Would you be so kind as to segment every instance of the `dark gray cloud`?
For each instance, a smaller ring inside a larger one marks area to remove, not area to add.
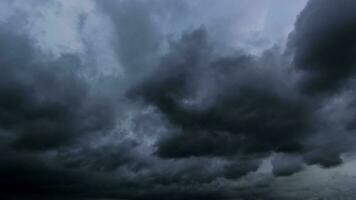
[[[163,112],[170,122],[182,130],[170,138],[162,140],[158,145],[158,155],[165,157],[179,157],[213,155],[232,155],[240,153],[256,153],[276,151],[302,151],[301,141],[312,128],[309,119],[311,115],[307,104],[302,100],[279,95],[283,88],[277,88],[278,82],[268,77],[263,77],[254,72],[260,63],[252,56],[241,55],[225,57],[216,57],[209,48],[207,32],[203,27],[190,33],[186,33],[178,44],[172,45],[172,52],[164,58],[160,66],[147,81],[133,90],[134,95],[142,95],[144,100],[156,106]],[[204,101],[196,103],[194,98],[205,98]],[[203,91],[208,94],[204,97],[197,96]],[[259,82],[257,85],[249,84]]]
[[[303,94],[309,96],[314,105],[320,109],[315,115],[317,128],[317,133],[307,143],[312,143],[304,157],[305,161],[309,164],[319,163],[322,167],[329,167],[338,165],[342,163],[341,154],[348,151],[352,148],[350,143],[354,140],[350,132],[352,126],[347,109],[352,109],[348,100],[352,95],[352,88],[354,73],[355,62],[354,57],[356,44],[354,40],[356,14],[352,11],[356,6],[355,2],[346,0],[336,3],[332,1],[322,1],[314,0],[308,2],[307,6],[300,14],[295,24],[295,29],[290,35],[288,47],[289,53],[292,53],[293,61],[293,65],[299,73],[299,86]],[[340,102],[335,104],[336,100]],[[345,111],[345,106],[348,107]]]
[[[273,174],[277,176],[288,176],[300,171],[303,169],[303,160],[299,155],[295,155],[281,154],[273,158],[272,162],[273,168]]]
[[[27,198],[39,198],[52,195],[67,196],[71,191],[81,193],[80,183],[94,183],[93,179],[79,171],[73,171],[60,168],[46,158],[46,152],[52,151],[76,143],[79,138],[87,134],[94,133],[99,130],[104,131],[113,127],[114,113],[114,108],[105,97],[97,97],[89,90],[89,86],[84,79],[80,78],[81,71],[83,67],[78,56],[74,55],[63,55],[58,58],[53,58],[40,52],[35,43],[30,37],[13,28],[11,24],[2,23],[0,33],[0,66],[1,70],[0,81],[0,105],[1,149],[4,154],[0,160],[1,188],[1,196],[8,199]]]
[[[151,199],[245,199],[298,199],[334,197],[335,193],[320,190],[316,187],[306,194],[300,188],[316,180],[327,185],[324,173],[339,170],[347,172],[354,149],[355,111],[354,76],[354,4],[352,0],[331,1],[311,0],[298,17],[285,52],[282,44],[264,50],[270,43],[257,33],[255,38],[246,39],[245,34],[251,31],[258,20],[246,24],[246,19],[252,16],[244,8],[262,12],[267,0],[255,6],[242,1],[221,1],[216,11],[239,5],[239,15],[229,10],[226,15],[212,14],[215,9],[187,1],[86,1],[89,13],[72,14],[62,22],[67,24],[74,15],[80,18],[70,22],[75,30],[62,30],[72,38],[78,33],[78,41],[83,42],[83,52],[56,51],[55,55],[43,48],[51,37],[44,40],[31,27],[37,20],[46,18],[46,12],[35,9],[39,14],[25,6],[36,8],[42,4],[16,2],[12,6],[22,9],[8,18],[0,19],[0,133],[0,199],[126,199],[130,200]],[[235,24],[243,48],[250,45],[256,48],[239,49],[229,43],[237,44],[232,35]],[[90,33],[96,23],[108,30],[108,35]],[[67,8],[63,1],[42,6],[51,10]],[[101,73],[109,65],[123,74]],[[44,20],[42,26],[52,22]],[[261,50],[262,54],[250,54]],[[242,34],[245,25],[248,31]],[[106,58],[105,53],[114,53]],[[343,177],[339,181],[352,179]]]
[[[32,150],[44,150],[58,147],[68,142],[72,142],[75,137],[87,132],[94,131],[98,129],[109,128],[112,124],[112,117],[111,110],[105,105],[105,101],[99,102],[88,100],[88,89],[84,81],[80,80],[79,76],[81,64],[79,58],[73,55],[64,55],[56,60],[52,61],[41,60],[35,48],[29,39],[10,30],[2,30],[0,34],[2,52],[0,62],[1,67],[0,106],[0,123],[3,129],[13,132],[16,138],[12,145],[22,148]]]
[[[355,1],[343,0],[336,3],[333,1],[322,1],[314,0],[309,2],[298,18],[295,24],[295,29],[290,38],[289,44],[294,52],[294,63],[298,69],[304,72],[302,79],[303,79],[302,88],[305,92],[312,94],[321,94],[334,91],[345,85],[345,83],[352,75],[354,71],[355,61],[354,57],[355,53],[355,46],[356,42],[354,37],[356,30],[354,25],[356,20],[356,16],[354,12],[356,5]]]
[[[175,194],[175,199],[219,199],[225,195],[220,190],[200,189],[199,183],[208,183],[230,170],[220,167],[201,170],[202,165],[209,165],[212,161],[183,161],[179,163],[160,161],[148,154],[145,156],[135,140],[120,138],[120,132],[118,142],[109,137],[111,133],[115,134],[114,127],[116,107],[106,96],[97,96],[96,90],[101,88],[92,87],[84,78],[80,76],[84,67],[78,55],[63,55],[58,58],[47,57],[36,48],[33,41],[26,35],[20,34],[3,24],[5,29],[1,31],[1,85],[0,90],[1,98],[0,103],[1,113],[0,117],[1,131],[1,149],[4,154],[0,161],[1,187],[1,197],[9,199],[50,199],[54,196],[59,199],[94,199],[98,198],[125,199],[172,199],[171,195]],[[174,167],[172,171],[167,170],[161,171],[163,165]],[[100,145],[101,137],[108,142]],[[144,122],[141,120],[142,127]]]

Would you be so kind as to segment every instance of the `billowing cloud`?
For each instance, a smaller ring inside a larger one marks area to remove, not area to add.
[[[302,11],[305,1],[286,3],[279,0],[263,0],[253,4],[246,0],[200,1],[153,0],[87,1],[72,3],[61,0],[55,0],[44,3],[17,0],[0,2],[0,39],[0,149],[2,153],[0,160],[0,199],[126,199],[130,200],[151,199],[283,199],[336,198],[340,195],[356,196],[349,189],[353,183],[355,114],[354,61],[355,3],[350,0],[310,0]],[[303,192],[303,187],[310,187],[310,191]],[[321,190],[324,185],[329,189]]]
[[[353,75],[355,63],[354,59],[355,49],[355,42],[354,35],[356,30],[354,24],[355,24],[356,16],[353,11],[356,5],[355,2],[346,0],[336,3],[332,1],[319,1],[315,0],[309,2],[306,7],[302,12],[296,22],[294,31],[291,35],[290,42],[291,49],[294,49],[294,63],[298,69],[305,73],[302,78],[303,80],[302,89],[311,94],[317,94],[334,91],[345,85],[345,82]],[[338,12],[342,9],[342,13]]]
[[[108,128],[112,125],[112,117],[111,110],[106,107],[105,101],[97,102],[89,97],[88,89],[84,81],[79,79],[81,66],[79,58],[74,55],[63,55],[59,58],[53,61],[49,61],[42,59],[40,54],[27,37],[19,34],[10,30],[1,30],[0,36],[2,52],[0,61],[1,69],[1,84],[0,88],[1,100],[0,108],[1,108],[0,122],[3,130],[7,131],[11,131],[15,140],[12,143],[20,148],[39,150],[43,150],[58,147],[87,132]]]
[[[172,124],[181,130],[170,138],[164,139],[158,144],[158,155],[165,157],[182,157],[212,155],[226,155],[258,153],[267,153],[273,151],[302,151],[302,141],[312,128],[310,122],[312,110],[308,108],[308,104],[297,97],[284,96],[284,92],[288,90],[289,85],[277,87],[279,81],[285,81],[272,78],[269,71],[275,62],[270,60],[271,66],[260,67],[261,63],[268,63],[269,59],[273,59],[273,52],[260,58],[242,54],[224,57],[214,54],[213,48],[209,50],[208,37],[205,29],[201,28],[191,33],[183,35],[181,41],[177,44],[172,45],[173,51],[164,58],[160,66],[147,81],[133,90],[134,95],[142,95],[144,100],[158,107]]]

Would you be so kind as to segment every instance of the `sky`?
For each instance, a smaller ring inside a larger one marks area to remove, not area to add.
[[[0,199],[19,200],[228,200],[315,200],[356,199],[356,92],[354,88],[356,81],[356,1],[350,0],[174,0],[85,0],[79,1],[57,0],[0,0]]]

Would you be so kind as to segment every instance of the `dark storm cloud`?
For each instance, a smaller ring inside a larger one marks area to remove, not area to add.
[[[356,41],[354,36],[356,32],[356,16],[354,12],[356,5],[355,1],[344,0],[336,2],[330,1],[311,0],[300,14],[295,24],[295,29],[290,35],[288,47],[288,51],[293,55],[293,64],[300,75],[299,85],[303,94],[310,96],[315,106],[321,108],[321,110],[335,106],[332,102],[336,99],[344,100],[344,106],[348,107],[345,111],[343,107],[337,107],[326,113],[320,112],[314,115],[318,118],[314,121],[318,125],[316,136],[311,138],[313,144],[307,147],[308,151],[304,155],[304,160],[309,164],[319,164],[324,167],[331,167],[336,166],[342,163],[341,154],[352,149],[353,138],[348,131],[352,131],[351,115],[349,113],[353,106],[347,106],[349,103],[347,99],[354,95],[352,87],[355,70]],[[314,98],[321,95],[325,99]]]
[[[86,83],[80,77],[81,62],[76,55],[62,55],[57,60],[41,53],[37,48],[33,40],[13,29],[11,25],[2,23],[0,33],[0,102],[1,150],[3,154],[0,159],[1,197],[7,199],[18,199],[23,195],[27,198],[56,195],[69,195],[68,191],[80,190],[78,180],[83,181],[82,183],[93,182],[80,172],[65,170],[52,166],[51,162],[37,153],[53,150],[76,142],[80,136],[100,130],[102,131],[111,128],[114,117],[113,109],[107,106],[105,98],[92,96]],[[76,185],[72,190],[71,184]]]
[[[289,45],[294,52],[294,63],[298,69],[304,72],[303,77],[302,89],[309,94],[321,94],[335,91],[345,85],[346,81],[352,76],[355,66],[356,41],[355,37],[356,29],[355,25],[356,21],[356,15],[354,11],[356,7],[356,2],[351,0],[342,0],[337,2],[330,0],[311,0],[300,14],[295,24],[295,29],[290,38]]]
[[[183,161],[178,164],[174,161],[166,163],[148,155],[143,156],[136,141],[128,139],[118,138],[117,142],[102,145],[94,138],[99,137],[105,138],[105,132],[114,128],[112,123],[115,118],[115,107],[111,101],[102,96],[96,96],[94,90],[80,75],[84,66],[76,55],[63,55],[58,58],[47,57],[38,50],[30,38],[13,30],[3,24],[0,40],[1,46],[1,74],[0,99],[1,150],[4,155],[0,158],[1,191],[0,197],[8,199],[93,199],[100,198],[123,199],[196,199],[222,199],[224,195],[221,189],[217,190],[208,185],[202,188],[201,184],[207,184],[221,176],[237,177],[232,171],[238,171],[241,176],[250,171],[247,163],[239,171],[239,164],[230,164],[225,167],[201,169],[203,165],[212,165],[211,161]],[[160,170],[166,165],[173,170],[166,170]],[[254,171],[257,165],[252,165]]]
[[[0,63],[1,67],[0,93],[1,97],[0,104],[0,122],[2,129],[10,131],[14,134],[16,138],[13,144],[19,148],[34,150],[44,150],[54,148],[66,143],[72,142],[75,137],[87,132],[103,129],[110,126],[112,113],[106,106],[104,102],[88,101],[89,94],[85,83],[79,79],[80,61],[75,55],[63,55],[56,60],[52,61],[41,60],[39,53],[27,37],[16,33],[10,30],[2,29],[0,33],[1,53]]]
[[[83,199],[109,198],[116,199],[153,199],[159,196],[165,199],[169,198],[168,194],[177,193],[176,198],[201,198],[210,196],[204,191],[198,192],[194,189],[186,189],[175,183],[181,181],[173,178],[169,180],[170,188],[161,188],[156,180],[165,180],[169,175],[156,174],[146,167],[152,163],[151,158],[140,158],[134,150],[138,142],[117,138],[118,142],[114,144],[99,146],[95,141],[90,143],[89,137],[93,136],[105,138],[105,132],[114,130],[115,126],[117,104],[122,102],[112,102],[116,95],[99,85],[92,86],[85,78],[85,67],[78,55],[70,54],[65,54],[55,58],[38,50],[35,41],[27,35],[18,32],[12,24],[0,24],[0,119],[0,148],[4,156],[0,160],[0,199],[54,199]],[[187,168],[186,173],[195,180],[196,168],[190,172]],[[148,175],[135,174],[140,170],[149,172]],[[113,173],[122,166],[116,177],[108,173]],[[200,174],[201,180],[205,179],[205,175]],[[25,24],[19,16],[20,22]]]
[[[0,150],[4,156],[0,157],[0,199],[126,199],[130,200],[165,199],[209,200],[238,199],[305,199],[298,194],[288,198],[279,193],[281,187],[272,184],[298,176],[311,165],[318,165],[324,169],[338,166],[343,163],[342,155],[351,151],[356,141],[352,135],[354,128],[354,102],[356,98],[352,89],[346,88],[348,93],[341,89],[353,75],[354,29],[353,1],[341,0],[339,4],[329,0],[311,0],[298,18],[285,55],[278,47],[266,50],[262,55],[250,55],[241,50],[231,50],[215,43],[226,38],[211,38],[213,25],[189,28],[177,38],[166,38],[161,31],[160,17],[169,16],[173,18],[190,11],[185,1],[168,1],[159,5],[151,5],[144,1],[96,1],[99,11],[111,20],[113,31],[111,46],[124,70],[124,76],[108,75],[96,82],[89,77],[85,60],[89,63],[97,51],[89,51],[81,54],[62,54],[57,57],[49,55],[37,48],[36,40],[15,30],[28,22],[15,21],[0,24]],[[80,30],[87,25],[89,17],[79,19]],[[330,94],[329,91],[340,96],[325,95],[321,98],[314,98],[314,94]],[[164,14],[166,6],[171,14]],[[94,44],[84,48],[95,48]],[[339,12],[342,7],[346,12]]]
[[[303,169],[303,159],[298,155],[288,155],[280,154],[273,158],[272,162],[273,170],[273,174],[277,176],[288,176],[300,171]]]
[[[184,158],[194,156],[230,156],[238,154],[249,155],[261,153],[280,152],[301,154],[303,157],[290,158],[292,163],[286,164],[288,159],[274,159],[274,174],[284,176],[302,170],[303,162],[307,164],[316,164],[326,167],[336,166],[342,163],[341,154],[352,149],[334,135],[341,131],[334,127],[343,126],[344,121],[336,122],[338,124],[328,130],[324,128],[328,122],[318,110],[323,108],[329,102],[318,99],[311,99],[303,94],[318,94],[337,90],[352,76],[353,66],[353,42],[342,34],[352,35],[352,22],[353,16],[351,9],[341,16],[333,13],[329,23],[320,21],[328,19],[322,15],[337,12],[338,7],[312,0],[298,18],[295,30],[291,36],[288,50],[294,53],[293,67],[298,67],[297,76],[302,78],[297,82],[293,82],[294,76],[293,72],[285,70],[289,65],[282,59],[287,59],[272,50],[266,51],[261,58],[240,53],[229,55],[220,55],[210,42],[207,30],[203,27],[191,32],[184,33],[180,41],[171,43],[171,50],[161,61],[158,68],[144,81],[130,92],[131,96],[139,96],[146,102],[157,107],[177,129],[173,130],[171,135],[163,137],[157,144],[157,155],[163,158]],[[322,13],[318,15],[307,14],[315,10]],[[337,6],[347,6],[348,1],[344,1]],[[297,89],[300,83],[303,89],[301,94]],[[277,65],[286,65],[284,70],[280,70]],[[315,27],[318,22],[323,29]],[[336,145],[333,149],[326,150],[332,145]],[[279,73],[270,74],[269,70]],[[273,56],[280,59],[274,60]]]
[[[96,171],[104,171],[104,172],[116,170],[120,166],[130,163],[133,158],[134,160],[134,155],[130,155],[130,150],[136,144],[125,141],[125,143],[116,145],[116,146],[112,145],[108,145],[98,148],[94,148],[87,145],[84,145],[77,149],[66,151],[59,152],[57,158],[66,168],[81,169]]]
[[[228,155],[240,153],[254,153],[276,151],[301,151],[301,139],[310,129],[309,120],[310,114],[307,105],[300,99],[279,95],[284,88],[275,87],[278,83],[266,76],[259,76],[256,67],[259,63],[257,58],[245,55],[222,57],[213,54],[213,50],[209,46],[207,32],[203,27],[192,32],[183,35],[180,42],[172,45],[171,53],[164,58],[158,68],[149,79],[133,91],[133,95],[141,95],[145,101],[157,106],[171,122],[180,128],[181,132],[163,140],[158,143],[158,155],[165,157],[179,157],[213,155]],[[196,101],[203,90],[207,95],[204,100],[195,104],[190,102]]]

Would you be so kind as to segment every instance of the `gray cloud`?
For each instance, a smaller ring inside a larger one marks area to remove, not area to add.
[[[300,171],[303,169],[303,161],[301,157],[297,155],[280,154],[275,157],[274,157],[272,161],[273,169],[273,174],[277,176],[288,176]]]
[[[107,127],[110,127],[112,114],[110,110],[106,107],[104,102],[100,103],[95,101],[87,100],[88,95],[88,90],[84,82],[79,79],[78,76],[80,65],[80,61],[75,55],[63,55],[59,59],[52,61],[48,61],[40,60],[35,49],[27,38],[12,32],[2,32],[0,37],[2,42],[2,58],[0,61],[2,69],[0,93],[1,95],[1,113],[0,122],[3,129],[12,131],[17,137],[13,144],[22,148],[37,150],[43,150],[57,147],[84,133]]]
[[[54,1],[48,4],[17,1],[11,5],[7,1],[4,10],[11,9],[8,16],[0,17],[0,149],[4,156],[0,157],[0,198],[8,199],[211,199],[305,199],[310,197],[333,198],[339,192],[321,191],[315,184],[309,192],[303,193],[301,188],[316,181],[332,187],[325,178],[336,172],[352,174],[350,167],[355,144],[354,129],[355,94],[352,87],[354,80],[353,1],[343,0],[339,2],[311,0],[297,18],[294,31],[289,36],[285,52],[284,36],[291,26],[296,8],[287,6],[291,13],[285,13],[287,20],[278,20],[277,1],[262,1],[253,5],[244,1],[201,2],[179,1],[125,1],[86,1],[85,8],[77,10],[82,4]],[[51,23],[61,21],[64,34],[52,35]],[[344,188],[352,184],[352,178],[336,175],[338,181],[349,181]],[[45,10],[58,10],[57,14],[47,14]],[[63,40],[64,47],[54,47]],[[343,194],[352,194],[346,190],[338,190]],[[72,43],[74,50],[66,49]],[[278,26],[279,34],[272,28]],[[122,74],[113,73],[122,70]]]
[[[345,85],[345,82],[353,75],[355,63],[354,59],[355,49],[355,41],[354,37],[355,29],[354,25],[356,17],[353,11],[356,5],[354,2],[346,0],[335,3],[332,1],[319,1],[315,0],[309,2],[305,9],[303,10],[295,24],[295,31],[291,34],[290,43],[291,49],[294,49],[294,62],[297,68],[304,72],[302,88],[306,92],[312,94],[317,94],[334,91]],[[343,10],[341,15],[339,10]]]
[[[209,51],[208,37],[205,29],[201,28],[191,33],[183,35],[180,43],[173,45],[172,53],[166,56],[157,72],[149,80],[133,90],[134,94],[142,95],[144,100],[155,105],[166,115],[170,122],[182,129],[182,133],[178,133],[172,138],[166,139],[159,143],[158,155],[165,157],[179,157],[209,155],[218,155],[244,153],[253,153],[277,151],[302,151],[301,142],[307,133],[312,128],[308,119],[311,115],[307,104],[300,99],[295,99],[280,95],[282,88],[275,87],[278,83],[268,77],[262,77],[255,71],[260,63],[258,59],[251,56],[241,55],[226,57],[217,57]],[[203,89],[206,96],[202,97],[197,96]],[[263,85],[248,84],[259,80]],[[204,98],[202,102],[195,102],[195,99]],[[209,90],[215,86],[216,90]],[[155,76],[159,73],[160,77]],[[245,80],[244,76],[249,78]],[[280,123],[283,119],[284,123]]]

